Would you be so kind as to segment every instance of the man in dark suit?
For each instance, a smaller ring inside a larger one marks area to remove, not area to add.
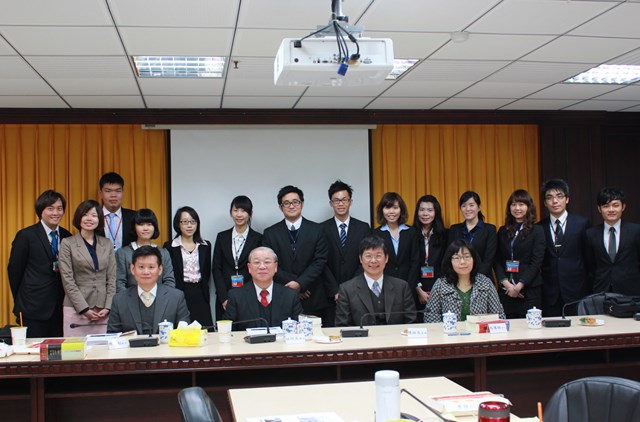
[[[350,216],[350,208],[353,201],[352,197],[353,191],[351,186],[337,179],[329,188],[328,193],[330,199],[329,203],[335,213],[333,217],[321,223],[327,239],[328,249],[328,258],[324,276],[325,287],[331,301],[337,301],[339,285],[351,279],[363,271],[360,263],[358,250],[361,240],[371,233],[370,225]],[[332,304],[327,321],[323,321],[323,326],[334,326],[335,306]]]
[[[124,180],[120,175],[114,172],[104,173],[99,182],[100,186],[99,195],[103,204],[103,211],[105,220],[104,229],[104,236],[113,241],[115,251],[137,239],[132,234],[132,227],[134,214],[134,210],[122,208]]]
[[[383,239],[374,235],[366,237],[361,241],[359,258],[363,267],[364,273],[340,285],[339,292],[339,297],[336,310],[336,326],[375,325],[413,323],[416,319],[416,312],[415,303],[410,287],[406,281],[393,277],[384,275],[384,270],[389,257]]]
[[[72,235],[59,225],[66,208],[66,200],[61,194],[52,190],[47,190],[38,197],[35,204],[35,209],[39,222],[18,232],[12,244],[8,267],[8,277],[14,301],[13,312],[18,322],[22,313],[22,323],[28,327],[28,336],[33,338],[38,337],[61,337],[63,333],[62,326],[62,305],[64,294],[58,264],[59,243],[62,239]]]
[[[587,261],[589,276],[593,293],[612,292],[628,295],[640,295],[640,225],[621,221],[622,215],[626,207],[625,196],[624,192],[615,188],[603,188],[599,193],[597,199],[597,207],[604,220],[603,224],[588,229],[586,234],[587,242]]]
[[[542,288],[543,316],[558,316],[562,314],[564,304],[576,301],[588,294],[587,275],[585,254],[586,250],[586,231],[590,226],[589,221],[584,217],[566,212],[570,197],[569,187],[563,179],[550,179],[543,184],[541,190],[545,206],[549,212],[549,216],[538,223],[544,229],[546,245],[544,259],[542,267],[542,277],[544,281]],[[566,315],[575,315],[577,307],[567,306]]]
[[[158,323],[165,321],[172,322],[176,327],[180,321],[190,322],[190,317],[183,291],[156,282],[162,273],[162,256],[159,248],[145,245],[137,249],[133,252],[130,270],[137,282],[137,286],[133,286],[117,293],[113,300],[108,323],[107,332],[114,333],[135,330],[139,333],[158,333]]]
[[[229,291],[225,318],[234,321],[243,321],[261,318],[267,321],[268,326],[280,326],[281,322],[289,318],[296,319],[303,311],[296,290],[274,283],[274,276],[278,270],[278,258],[274,251],[267,247],[259,247],[250,252],[248,267],[252,280],[241,287]],[[264,321],[252,321],[236,325],[234,329],[244,329],[248,327],[259,327],[264,326]]]
[[[327,316],[330,309],[329,295],[325,289],[322,278],[327,260],[328,251],[326,239],[321,225],[306,219],[301,216],[304,203],[304,196],[302,191],[296,187],[289,185],[280,189],[277,198],[285,219],[266,229],[263,236],[263,245],[272,248],[279,258],[278,270],[275,276],[275,282],[295,290],[300,296],[303,309],[306,314],[318,316],[324,321],[329,319]]]

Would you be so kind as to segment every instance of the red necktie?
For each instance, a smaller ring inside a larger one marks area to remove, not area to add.
[[[260,293],[261,298],[260,299],[260,303],[263,305],[261,306],[268,307],[269,305],[269,303],[267,299],[268,291],[266,290],[262,290]]]

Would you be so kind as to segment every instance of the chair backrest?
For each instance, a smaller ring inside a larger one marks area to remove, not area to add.
[[[597,377],[588,377],[569,382],[561,386],[551,397],[544,410],[544,420],[552,422],[635,422],[640,421],[640,382],[616,377],[601,376]]]
[[[625,295],[616,293],[609,292],[603,293],[590,295],[585,297],[578,303],[577,314],[580,315],[601,315],[606,314],[604,307],[604,302],[607,297],[621,297]]]
[[[178,399],[182,415],[183,422],[223,422],[221,417],[215,405],[211,399],[201,387],[192,387],[181,390],[178,394]]]

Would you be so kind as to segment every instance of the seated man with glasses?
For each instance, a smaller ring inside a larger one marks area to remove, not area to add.
[[[359,257],[364,273],[340,285],[339,294],[336,310],[336,326],[384,325],[393,324],[413,323],[416,319],[416,313],[415,304],[411,290],[407,282],[397,278],[384,275],[384,270],[388,260],[388,253],[383,239],[374,235],[365,237],[360,243]]]
[[[297,319],[302,310],[296,290],[287,288],[274,282],[274,276],[278,269],[278,258],[274,251],[267,247],[259,247],[252,250],[248,259],[248,268],[252,281],[244,283],[242,287],[231,289],[228,293],[228,300],[226,309],[225,318],[234,321],[248,321],[234,326],[233,330],[241,330],[250,327],[263,327],[265,322],[257,319],[262,318],[267,321],[269,327],[280,326],[283,321],[289,318]]]
[[[463,239],[458,239],[451,243],[445,252],[441,266],[442,276],[435,282],[425,309],[424,323],[442,322],[442,314],[448,312],[456,313],[458,321],[465,321],[468,315],[487,314],[498,314],[500,319],[506,319],[505,313],[493,283],[488,277],[478,272],[479,255],[474,248]]]

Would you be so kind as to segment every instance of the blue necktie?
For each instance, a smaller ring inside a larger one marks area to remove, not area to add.
[[[340,234],[339,232],[341,247],[343,248],[345,247],[347,238],[346,230],[346,226],[347,227],[345,223],[341,223],[343,224],[340,224]]]
[[[376,297],[379,297],[381,293],[380,286],[378,282],[376,281],[375,280],[372,286],[372,291]]]
[[[108,225],[109,233],[108,237],[113,241],[114,249],[117,249],[118,245],[117,244],[117,232],[118,228],[115,223],[115,219],[116,215],[115,213],[109,213],[108,216]]]
[[[57,261],[58,253],[58,239],[57,232],[55,231],[51,231],[50,233],[51,241],[51,245],[50,243],[51,249],[51,253],[54,261]]]

